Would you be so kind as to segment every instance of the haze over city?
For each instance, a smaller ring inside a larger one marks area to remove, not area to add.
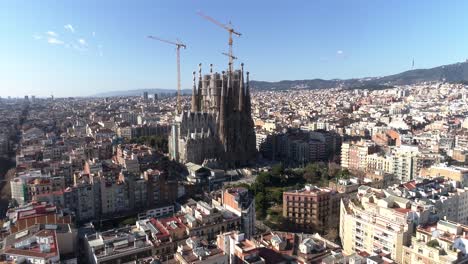
[[[234,38],[234,54],[253,72],[252,79],[264,81],[314,79],[355,78],[390,75],[411,69],[414,58],[415,68],[427,68],[464,61],[468,54],[467,35],[463,33],[468,26],[464,11],[468,8],[466,1],[453,1],[450,5],[439,1],[388,1],[380,3],[371,1],[298,1],[293,3],[270,1],[237,1],[235,5],[222,1],[137,1],[133,2],[97,1],[3,1],[0,5],[0,50],[0,95],[4,97],[30,95],[43,96],[87,96],[107,91],[158,88],[176,88],[174,48],[144,38],[152,34],[171,40],[179,39],[189,47],[181,53],[182,88],[191,88],[191,73],[201,61],[206,66],[212,62],[218,70],[226,65],[226,57],[220,54],[227,51],[226,32],[196,15],[197,11],[201,11],[224,23],[231,21],[243,36]]]

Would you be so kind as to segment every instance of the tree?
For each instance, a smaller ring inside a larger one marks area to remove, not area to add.
[[[270,185],[272,181],[272,176],[267,172],[262,172],[257,176],[256,180],[256,184],[257,183],[263,186],[264,187]]]
[[[282,204],[283,200],[283,192],[282,188],[272,188],[272,190],[267,192],[266,191],[266,196],[267,200],[273,202],[277,204]]]
[[[341,179],[349,179],[350,175],[350,173],[348,169],[344,169],[342,170],[341,170],[337,173],[336,178]]]
[[[430,247],[436,248],[439,247],[439,243],[438,240],[434,239],[432,240],[429,241],[429,243],[428,241],[426,245]]]
[[[334,228],[329,228],[325,231],[325,235],[323,237],[328,240],[332,242],[335,242],[337,240],[338,236],[338,231]]]
[[[282,163],[277,163],[279,164],[275,164],[272,168],[271,173],[273,177],[277,178],[281,177],[284,173],[284,167]]]
[[[341,166],[334,162],[330,162],[328,165],[328,173],[331,178],[332,178],[336,177],[341,170]]]
[[[265,196],[263,192],[260,192],[255,195],[255,208],[257,213],[257,217],[260,219],[264,219],[266,215],[267,208],[266,207],[266,201]]]
[[[327,167],[324,162],[321,162],[317,163],[310,163],[305,167],[303,176],[305,180],[309,183],[316,184],[324,180],[328,180],[328,171]]]

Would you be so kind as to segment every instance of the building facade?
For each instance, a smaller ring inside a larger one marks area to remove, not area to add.
[[[244,68],[230,72],[216,73],[212,72],[202,77],[200,65],[198,87],[197,89],[194,72],[191,109],[177,117],[169,137],[169,151],[171,158],[183,163],[191,162],[201,164],[208,159],[215,159],[219,162],[221,167],[227,168],[251,164],[256,155],[256,141],[253,121],[251,115],[251,108],[248,71],[247,75],[247,82],[244,81]]]
[[[292,225],[294,229],[309,232],[323,232],[325,228],[332,227],[337,227],[338,222],[332,220],[338,218],[339,214],[339,202],[342,194],[327,188],[320,188],[312,186],[306,186],[304,189],[300,190],[285,192],[283,194],[283,217]]]

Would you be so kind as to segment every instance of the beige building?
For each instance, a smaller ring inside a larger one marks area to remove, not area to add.
[[[449,179],[461,182],[462,186],[468,187],[468,168],[452,166],[439,165],[435,165],[426,170],[424,175],[421,176],[439,177],[441,176],[447,179]]]
[[[348,168],[349,166],[349,155],[350,143],[343,143],[341,147],[341,166],[344,168]]]
[[[379,155],[376,153],[367,156],[367,171],[381,171],[387,173],[392,173],[393,171],[393,161],[391,157],[389,156],[385,156]]]
[[[468,257],[466,254],[466,247],[468,243],[467,237],[468,227],[450,221],[440,220],[435,224],[417,227],[416,236],[412,238],[411,246],[403,246],[403,264],[420,263],[438,263],[442,264],[461,263],[468,263]]]
[[[414,225],[426,222],[429,216],[429,208],[424,208],[420,206],[412,208],[411,201],[404,198],[389,195],[381,191],[365,186],[361,186],[358,191],[358,198],[354,199],[344,199],[341,201],[340,220],[340,227],[339,232],[345,254],[352,254],[356,252],[367,252],[368,254],[381,253],[388,255],[397,263],[401,262],[403,254],[403,246],[409,246]]]
[[[392,158],[393,166],[392,164],[393,173],[396,177],[398,179],[404,182],[409,181],[413,179],[419,175],[419,172],[422,167],[421,165],[421,161],[420,157],[421,155],[417,146],[407,145],[402,145],[393,149],[392,150]]]

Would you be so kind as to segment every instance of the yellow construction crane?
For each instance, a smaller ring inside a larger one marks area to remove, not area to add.
[[[148,36],[148,38],[171,44],[176,46],[177,60],[177,113],[181,113],[182,111],[180,99],[181,93],[181,86],[180,67],[180,49],[181,47],[185,49],[186,49],[186,45],[177,40],[177,42],[170,41],[154,36]]]
[[[232,50],[233,40],[232,36],[233,34],[241,37],[241,33],[238,32],[233,29],[231,23],[225,24],[222,23],[209,16],[206,15],[200,11],[198,11],[197,14],[204,18],[221,27],[228,31],[229,35],[229,54],[228,54],[230,66],[229,70],[232,71],[233,59],[235,58],[233,55],[233,48]]]

